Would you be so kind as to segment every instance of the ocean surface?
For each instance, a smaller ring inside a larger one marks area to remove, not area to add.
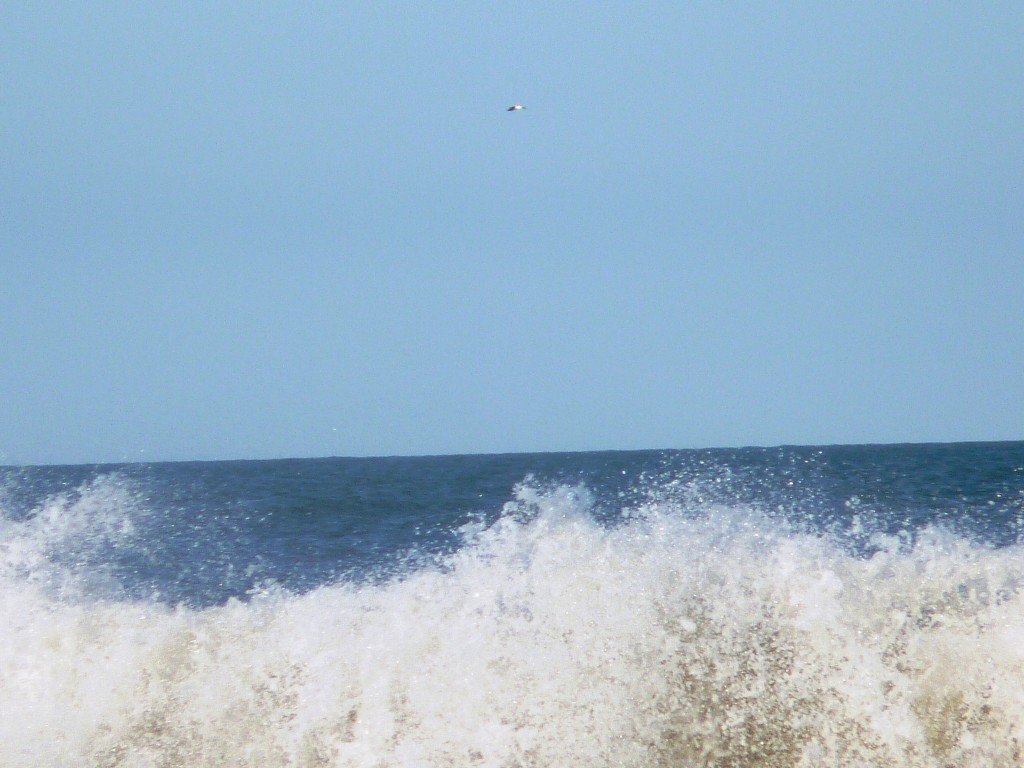
[[[1024,443],[994,443],[231,462],[0,468],[0,766],[260,766],[536,766],[905,767],[1024,766]]]

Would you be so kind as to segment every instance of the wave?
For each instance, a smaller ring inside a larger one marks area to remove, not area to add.
[[[108,550],[132,546],[138,502],[115,478],[101,478],[66,496],[55,497],[24,519],[4,518],[0,542],[0,764],[24,766],[689,766],[1018,766],[1024,758],[1024,553],[1019,545],[995,548],[933,526],[909,536],[870,534],[870,552],[855,552],[836,536],[798,529],[743,505],[708,505],[683,513],[673,494],[654,494],[609,526],[595,521],[595,501],[583,487],[520,485],[497,522],[465,525],[458,550],[379,583],[336,582],[299,594],[271,586],[221,605],[201,609],[124,597],[103,573]]]

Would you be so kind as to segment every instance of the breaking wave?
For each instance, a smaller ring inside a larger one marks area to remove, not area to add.
[[[465,525],[460,548],[379,582],[334,581],[300,594],[270,585],[242,599],[202,609],[125,596],[107,563],[139,544],[140,501],[116,476],[105,476],[0,524],[0,764],[14,766],[556,766],[718,766],[731,768],[801,766],[1019,766],[1024,760],[1024,552],[1018,544],[996,548],[935,526],[907,535],[859,532],[868,546],[851,547],[842,536],[793,526],[745,505],[683,506],[672,493],[653,493],[611,523],[596,521],[595,502],[584,487],[521,484],[497,521]]]

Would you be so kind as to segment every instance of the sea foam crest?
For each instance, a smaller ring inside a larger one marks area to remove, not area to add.
[[[43,591],[17,591],[24,580],[4,574],[4,595],[22,594],[20,606],[5,600],[0,647],[0,765],[103,766],[543,766],[577,764],[596,766],[1017,766],[1024,736],[1024,554],[1018,546],[991,550],[940,529],[928,529],[912,542],[880,536],[871,556],[855,556],[831,538],[786,528],[751,509],[721,506],[683,515],[675,502],[651,500],[610,527],[593,521],[593,500],[581,488],[540,489],[527,483],[495,524],[467,530],[467,544],[445,560],[380,584],[336,583],[298,596],[278,589],[202,611],[127,601],[60,601]]]
[[[49,497],[24,517],[0,516],[0,578],[31,583],[49,590],[52,594],[66,598],[105,595],[119,592],[117,583],[106,570],[111,551],[131,546],[136,534],[134,515],[137,510],[137,500],[129,485],[116,475],[101,475],[77,489]]]

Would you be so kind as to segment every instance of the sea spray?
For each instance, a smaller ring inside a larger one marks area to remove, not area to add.
[[[138,495],[116,478],[82,485],[76,493],[50,497],[26,518],[5,521],[0,589],[0,765],[23,766],[727,766],[731,768],[799,766],[1019,766],[1024,732],[1024,552],[1019,544],[996,547],[936,523],[905,533],[857,529],[851,537],[745,503],[726,503],[697,485],[648,486],[612,518],[588,487],[531,480],[520,485],[499,514],[461,527],[462,546],[418,559],[388,579],[330,581],[302,593],[270,583],[218,605],[200,607],[136,598],[91,586],[105,554],[134,546],[153,510],[139,511]],[[90,587],[68,588],[80,575]],[[57,568],[62,578],[37,578]]]

